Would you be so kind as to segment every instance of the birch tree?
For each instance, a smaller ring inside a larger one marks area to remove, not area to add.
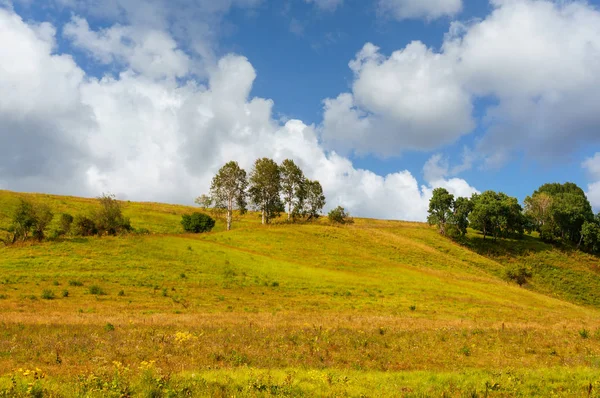
[[[249,193],[251,202],[261,212],[262,224],[268,224],[271,219],[279,216],[284,207],[280,197],[281,187],[281,178],[280,169],[276,162],[268,158],[261,158],[256,161],[250,176],[250,184]]]
[[[303,190],[304,188],[304,194],[305,196],[303,206],[303,214],[308,217],[307,219],[308,221],[319,218],[320,214],[326,203],[326,199],[323,193],[322,185],[317,181],[305,180]]]
[[[246,212],[246,191],[248,184],[246,172],[234,161],[230,161],[221,168],[212,180],[210,191],[210,195],[214,202],[214,207],[226,210],[226,222],[228,232],[231,228],[233,210],[237,208],[242,214]]]
[[[281,181],[281,186],[283,195],[284,203],[287,209],[287,219],[290,220],[293,214],[297,214],[302,208],[305,195],[304,185],[305,179],[304,175],[301,169],[295,164],[293,160],[287,159],[282,162],[280,167]]]

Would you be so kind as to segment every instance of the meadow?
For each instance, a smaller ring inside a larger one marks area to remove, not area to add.
[[[0,396],[116,396],[444,396],[453,397],[498,396],[600,396],[600,259],[565,247],[549,245],[530,235],[520,240],[485,240],[472,230],[460,244],[440,236],[433,227],[418,223],[357,219],[353,225],[332,226],[324,218],[315,223],[291,224],[282,221],[263,227],[257,214],[236,215],[232,231],[226,232],[221,219],[211,234],[184,234],[179,220],[199,208],[164,204],[123,202],[123,211],[135,228],[148,231],[116,237],[65,237],[39,243],[29,242],[0,248]],[[0,192],[0,235],[10,224],[10,216],[20,196],[48,204],[57,213],[85,214],[97,206],[94,199]],[[505,278],[507,268],[521,264],[531,268],[532,276],[523,288]]]

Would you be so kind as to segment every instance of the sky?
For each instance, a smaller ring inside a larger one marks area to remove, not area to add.
[[[195,197],[208,192],[212,177],[222,165],[233,159],[249,172],[256,158],[293,159],[309,178],[321,181],[327,198],[327,210],[341,204],[354,216],[424,221],[433,188],[444,187],[458,197],[492,189],[523,199],[545,182],[575,182],[584,189],[596,211],[600,211],[600,1],[545,0],[143,0],[0,0],[0,189],[86,196],[114,193],[120,199],[192,204]]]

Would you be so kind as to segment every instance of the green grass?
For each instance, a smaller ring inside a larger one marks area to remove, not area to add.
[[[70,396],[90,387],[88,396],[119,395],[104,388],[128,388],[133,395],[182,394],[187,387],[198,396],[264,395],[276,391],[279,395],[384,396],[486,396],[486,384],[489,396],[582,396],[592,382],[592,396],[598,396],[600,365],[600,283],[597,258],[566,248],[549,245],[530,235],[521,240],[485,241],[473,230],[461,244],[447,240],[426,224],[358,219],[351,226],[335,227],[322,220],[316,223],[294,225],[283,222],[263,227],[257,214],[238,216],[232,232],[225,232],[221,219],[212,233],[197,235],[182,234],[180,216],[197,208],[147,203],[122,203],[135,228],[147,228],[152,234],[115,237],[64,238],[42,243],[29,242],[0,249],[0,394],[18,395],[32,383],[55,394]],[[95,200],[44,195],[29,195],[0,191],[0,235],[20,195],[49,204],[55,212],[90,213]],[[506,268],[520,264],[531,267],[533,276],[523,288],[505,280]],[[38,368],[47,376],[34,383],[17,370]],[[117,362],[131,370],[115,381]],[[152,369],[142,369],[152,360]]]

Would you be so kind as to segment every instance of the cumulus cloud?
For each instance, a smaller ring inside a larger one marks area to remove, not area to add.
[[[249,97],[257,73],[246,58],[235,55],[224,56],[210,71],[206,85],[188,76],[183,82],[173,79],[157,79],[153,70],[135,68],[130,62],[118,76],[106,76],[100,79],[87,76],[69,56],[54,54],[54,28],[48,24],[36,25],[28,24],[11,11],[0,10],[0,88],[15,95],[10,99],[0,98],[0,186],[4,188],[87,195],[112,192],[122,198],[189,203],[199,194],[208,190],[212,176],[226,162],[233,159],[249,170],[256,158],[267,156],[279,161],[291,157],[303,168],[309,178],[321,180],[331,208],[341,204],[358,216],[424,220],[431,191],[436,185],[445,185],[456,192],[471,189],[465,181],[441,179],[422,187],[408,170],[381,176],[370,171],[355,168],[350,160],[334,152],[327,152],[321,147],[315,127],[293,119],[283,124],[272,118],[272,100]],[[121,49],[112,50],[98,50],[98,54],[114,57]],[[132,35],[133,47],[138,46],[137,36]]]
[[[475,125],[471,117],[472,107],[470,96],[464,89],[456,73],[452,60],[433,51],[420,42],[415,42],[387,57],[379,53],[379,48],[370,43],[366,44],[349,65],[355,76],[352,93],[345,93],[334,99],[326,99],[323,126],[323,140],[332,147],[345,150],[360,148],[360,151],[373,152],[385,155],[393,155],[407,149],[431,150],[452,142],[473,129]]]
[[[358,148],[383,155],[397,154],[407,149],[432,149],[457,140],[461,135],[471,132],[474,126],[471,114],[475,102],[483,98],[496,105],[488,106],[482,125],[486,133],[474,148],[489,166],[502,166],[515,150],[542,159],[552,159],[569,154],[582,145],[600,142],[597,127],[600,123],[597,105],[600,101],[600,11],[586,2],[556,2],[545,0],[492,0],[493,11],[486,18],[465,24],[453,23],[439,51],[428,48],[420,42],[414,42],[386,57],[373,44],[367,44],[349,65],[355,74],[351,92],[324,101],[325,112],[323,138],[330,148],[345,150]]]
[[[386,15],[390,15],[396,19],[400,20],[407,19],[424,19],[431,20],[446,16],[453,16],[459,13],[462,9],[462,0],[378,0],[378,6],[381,13]]]
[[[189,73],[191,60],[183,51],[177,48],[177,44],[168,34],[159,30],[116,25],[96,32],[91,30],[86,19],[75,16],[63,29],[64,36],[76,46],[86,51],[95,59],[103,64],[119,63],[132,70],[145,75],[157,78],[182,77]]]

